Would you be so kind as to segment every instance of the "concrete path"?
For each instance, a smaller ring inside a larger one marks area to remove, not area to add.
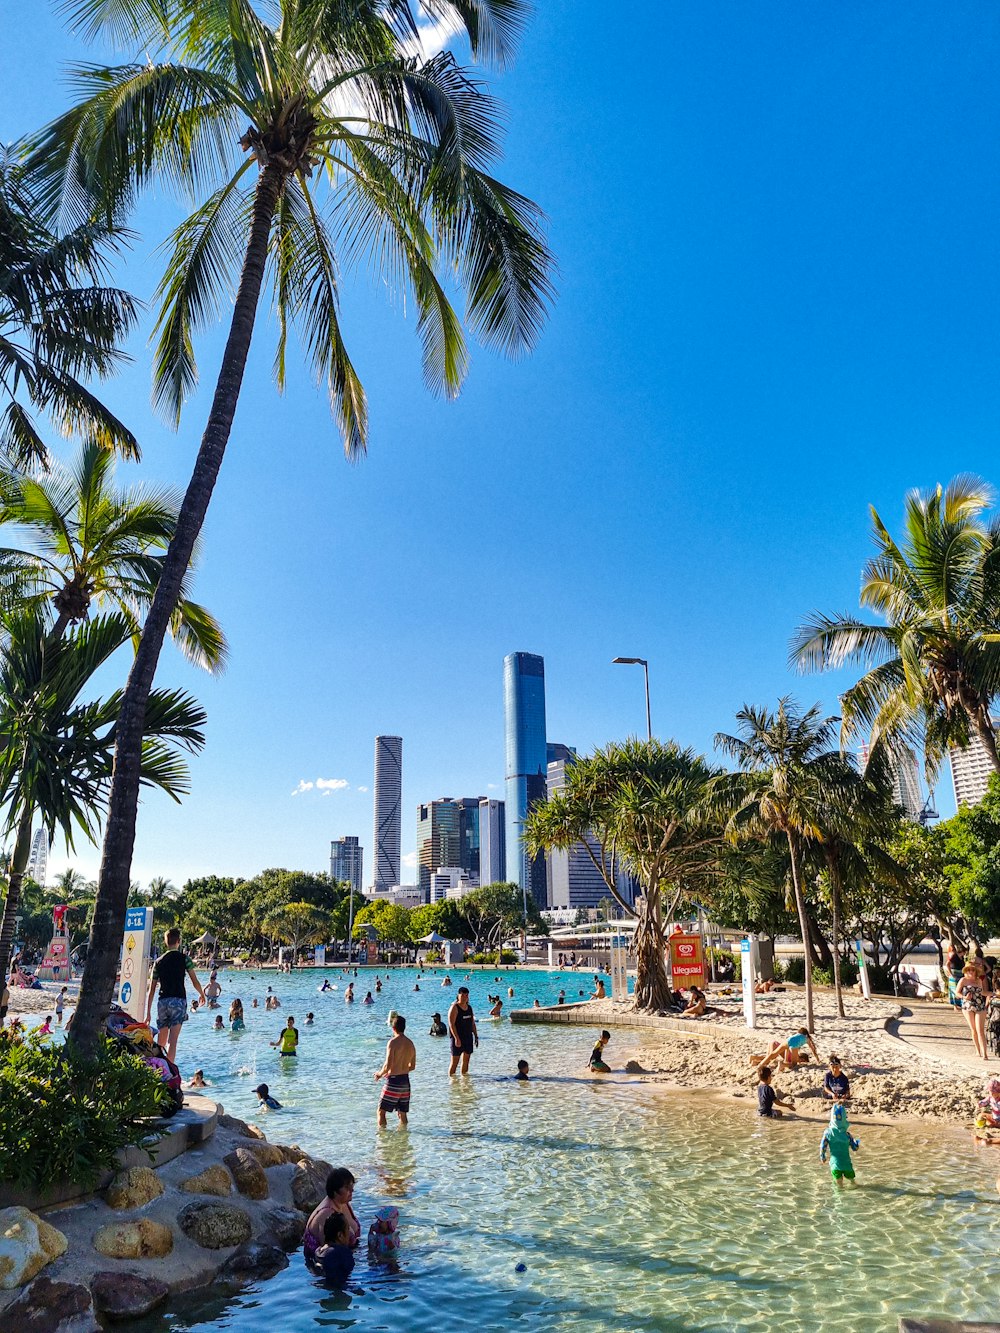
[[[997,1074],[1000,1061],[995,1059],[985,1062],[977,1057],[969,1030],[962,1013],[953,1006],[940,1003],[926,1002],[903,1007],[899,1018],[891,1021],[887,1026],[889,1034],[914,1047],[922,1053],[969,1072],[985,1076],[986,1070]]]

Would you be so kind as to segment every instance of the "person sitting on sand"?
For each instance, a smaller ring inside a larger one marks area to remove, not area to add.
[[[517,1061],[517,1071],[513,1078],[520,1081],[527,1081],[529,1078],[529,1065],[526,1060],[522,1059]]]
[[[846,1101],[850,1099],[850,1084],[847,1075],[843,1073],[840,1059],[838,1055],[832,1053],[829,1058],[829,1070],[824,1078],[823,1097],[837,1101]]]
[[[591,1071],[604,1073],[611,1072],[603,1057],[604,1049],[610,1040],[611,1034],[607,1030],[603,1030],[594,1047],[591,1054],[589,1064]]]
[[[353,1271],[355,1261],[353,1252],[349,1242],[350,1230],[347,1218],[339,1212],[332,1212],[325,1219],[323,1225],[323,1244],[316,1249],[312,1264],[328,1283],[340,1287],[344,1286]]]
[[[765,980],[758,980],[755,985],[755,994],[764,994],[769,993],[777,989],[777,984],[774,979],[769,979]]]
[[[712,1013],[725,1015],[726,1011],[716,1006],[708,1006],[706,994],[697,985],[692,985],[689,992],[690,998],[684,1010],[680,1015],[681,1018],[690,1019],[700,1018]]]
[[[750,1062],[751,1067],[759,1068],[774,1063],[776,1068],[791,1069],[808,1060],[803,1051],[808,1046],[815,1060],[820,1063],[820,1057],[808,1028],[802,1028],[783,1043],[772,1042],[769,1052],[763,1055],[751,1057]]]
[[[607,998],[604,980],[595,976],[595,991],[591,994],[590,998],[594,1000],[598,1000]]]
[[[771,1086],[771,1071],[767,1066],[763,1066],[758,1069],[758,1115],[769,1118],[780,1118],[783,1110],[794,1110],[794,1102],[781,1100],[778,1091]]]

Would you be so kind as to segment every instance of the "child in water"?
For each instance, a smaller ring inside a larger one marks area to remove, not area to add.
[[[282,1109],[282,1105],[277,1099],[270,1095],[268,1084],[262,1083],[253,1089],[259,1100],[259,1104],[258,1109],[262,1109],[277,1110]]]
[[[821,1141],[820,1161],[825,1163],[829,1154],[832,1179],[839,1183],[845,1180],[852,1182],[856,1179],[850,1153],[859,1149],[859,1140],[851,1135],[846,1106],[838,1102],[832,1107],[829,1126],[825,1132]]]
[[[343,1286],[353,1271],[355,1260],[349,1241],[349,1227],[347,1219],[340,1212],[332,1212],[325,1219],[323,1229],[324,1243],[316,1251],[314,1265],[322,1274],[325,1280],[337,1286]]]
[[[216,1016],[213,1027],[213,1031],[224,1031],[224,1022],[221,1014]]]
[[[377,1259],[391,1256],[400,1246],[400,1237],[398,1229],[399,1212],[395,1207],[386,1206],[379,1209],[368,1233],[368,1245],[370,1257]]]
[[[238,998],[233,1000],[230,1007],[229,1016],[230,1027],[233,1032],[240,1032],[245,1030],[245,1023],[243,1007],[241,999]]]
[[[529,1081],[529,1066],[526,1060],[522,1059],[517,1062],[517,1072],[514,1076],[516,1080],[525,1081]]]
[[[295,1025],[294,1016],[290,1015],[287,1020],[286,1028],[282,1030],[278,1040],[270,1043],[271,1046],[279,1048],[279,1056],[284,1057],[296,1057],[299,1035]]]
[[[589,1066],[592,1071],[605,1073],[611,1072],[603,1057],[604,1049],[612,1036],[607,1030],[603,1030],[594,1047],[590,1057]]]

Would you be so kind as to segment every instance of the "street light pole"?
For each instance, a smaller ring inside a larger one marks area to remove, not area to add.
[[[652,741],[649,683],[648,660],[635,657],[616,657],[611,664],[631,664],[640,665],[644,668],[646,713],[647,725],[647,740]]]

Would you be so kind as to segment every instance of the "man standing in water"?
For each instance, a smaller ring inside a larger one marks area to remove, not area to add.
[[[374,1074],[375,1081],[386,1078],[378,1106],[378,1126],[385,1129],[387,1122],[387,1112],[397,1112],[401,1128],[407,1128],[411,1089],[408,1075],[416,1066],[416,1057],[414,1044],[405,1034],[406,1019],[397,1014],[391,1023],[395,1035],[388,1041],[384,1066]]]
[[[181,930],[173,926],[165,932],[166,951],[160,956],[153,968],[147,999],[146,1022],[150,1022],[154,994],[159,986],[160,995],[157,1005],[157,1041],[166,1051],[168,1059],[175,1062],[177,1044],[181,1025],[188,1019],[185,979],[189,977],[204,1003],[206,993],[195,973],[193,961],[180,950]]]
[[[469,1002],[469,990],[467,986],[463,986],[458,989],[456,1000],[449,1010],[448,1025],[451,1043],[451,1060],[449,1076],[455,1075],[461,1057],[461,1071],[463,1075],[468,1073],[470,1056],[479,1043],[478,1032],[473,1011]]]

